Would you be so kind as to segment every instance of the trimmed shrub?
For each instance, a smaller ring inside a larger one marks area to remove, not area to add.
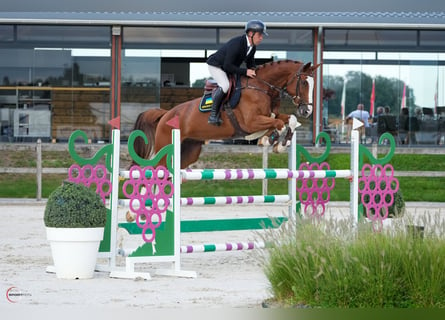
[[[106,222],[107,210],[100,197],[91,189],[83,185],[65,181],[62,185],[55,189],[49,196],[44,213],[44,223],[46,227],[69,228],[83,228],[104,227]]]

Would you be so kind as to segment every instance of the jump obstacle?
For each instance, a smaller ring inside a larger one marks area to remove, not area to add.
[[[112,143],[99,150],[93,158],[85,159],[78,156],[74,147],[75,140],[81,138],[86,142],[88,137],[81,131],[74,131],[69,140],[69,150],[72,157],[79,164],[70,169],[70,180],[88,185],[96,183],[96,191],[105,200],[109,195],[109,206],[107,224],[103,240],[99,249],[99,257],[108,259],[108,265],[98,265],[97,270],[110,272],[110,277],[151,279],[149,272],[135,272],[135,264],[146,263],[171,262],[173,268],[156,270],[156,274],[189,277],[196,277],[196,272],[181,269],[180,253],[246,250],[257,248],[264,248],[265,244],[260,242],[251,242],[193,245],[180,245],[181,233],[188,232],[243,230],[270,228],[285,222],[287,218],[282,216],[273,222],[270,218],[245,218],[188,221],[181,219],[181,206],[200,205],[217,205],[259,203],[287,203],[289,210],[289,216],[295,215],[299,206],[306,200],[306,206],[301,210],[310,210],[314,203],[301,198],[301,193],[309,193],[314,186],[307,186],[304,182],[309,179],[330,178],[347,178],[351,181],[350,194],[350,211],[356,224],[358,220],[359,169],[361,165],[359,157],[359,137],[357,129],[351,131],[351,170],[297,170],[296,136],[294,133],[289,151],[289,169],[222,169],[180,170],[180,132],[175,128],[172,133],[172,144],[165,147],[151,160],[141,159],[131,147],[137,137],[146,139],[142,132],[136,131],[131,134],[128,141],[129,153],[138,165],[127,171],[119,171],[120,139],[120,129],[114,129],[112,133]],[[288,195],[278,195],[181,198],[181,183],[188,180],[245,180],[248,179],[288,179]],[[145,242],[125,256],[125,268],[116,266],[116,256],[123,252],[117,245],[117,228],[124,228],[130,234],[140,234]],[[136,215],[136,221],[131,223],[118,221],[118,206],[128,206]],[[326,199],[316,197],[321,203],[316,203],[312,211],[325,210]],[[125,180],[122,190],[127,199],[118,199],[120,178]],[[163,156],[167,157],[167,168],[154,167]],[[92,166],[106,154],[106,166]],[[109,172],[111,184],[104,181],[104,171]],[[300,201],[297,201],[297,188],[300,192]],[[90,177],[85,177],[85,171],[89,171]],[[303,183],[297,186],[297,181]]]

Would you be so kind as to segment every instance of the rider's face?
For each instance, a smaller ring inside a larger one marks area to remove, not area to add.
[[[264,36],[263,35],[261,32],[255,32],[253,36],[253,38],[251,38],[253,41],[253,45],[258,46],[262,41]]]

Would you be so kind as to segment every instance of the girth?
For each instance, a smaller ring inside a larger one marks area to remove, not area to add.
[[[233,136],[232,134],[232,138],[243,138],[248,135],[249,135],[249,133],[243,130],[240,126],[232,109],[233,108],[228,107],[227,108],[225,104],[223,107],[231,123],[235,130],[235,132]]]

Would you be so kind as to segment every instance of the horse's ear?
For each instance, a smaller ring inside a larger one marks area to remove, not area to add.
[[[319,63],[319,64],[312,66],[311,69],[312,72],[316,70],[316,69],[322,65],[322,63]]]
[[[312,62],[307,62],[309,63],[306,63],[302,69],[302,72],[307,73],[308,70],[310,70]]]
[[[313,62],[310,62],[306,63],[302,69],[302,71],[303,73],[312,74],[314,70],[316,70],[321,64],[322,63],[312,66],[311,67],[312,63]]]

